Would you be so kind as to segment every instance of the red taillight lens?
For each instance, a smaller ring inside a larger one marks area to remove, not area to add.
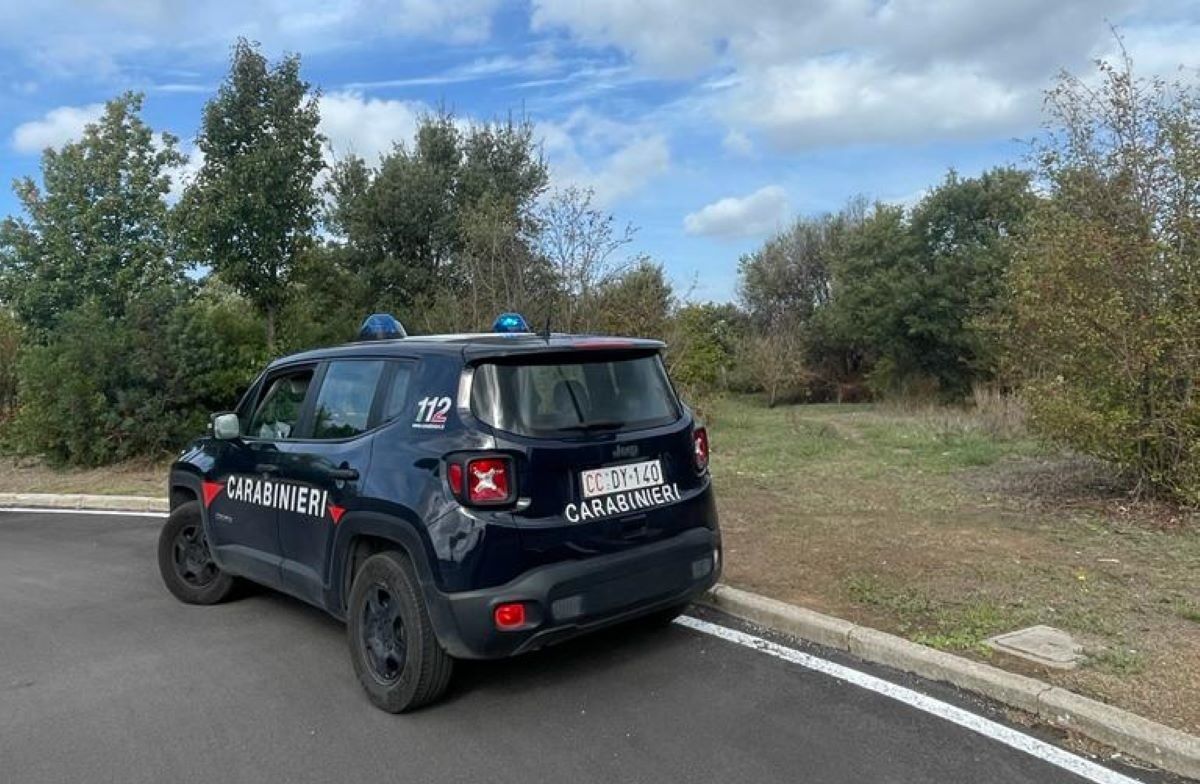
[[[525,605],[521,603],[507,603],[496,606],[494,616],[495,626],[501,630],[514,629],[525,625],[526,621]]]
[[[509,459],[489,457],[470,460],[467,464],[467,500],[472,503],[500,503],[510,500],[511,474]]]
[[[707,468],[709,460],[709,441],[706,428],[702,427],[698,427],[693,431],[694,453],[694,460],[697,470],[702,471]]]
[[[460,463],[450,463],[447,468],[447,480],[452,491],[457,495],[461,495],[463,488],[463,469]]]

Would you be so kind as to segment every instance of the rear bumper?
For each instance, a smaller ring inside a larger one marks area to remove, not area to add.
[[[504,657],[530,651],[615,623],[689,601],[716,584],[720,570],[720,538],[716,530],[698,526],[666,540],[622,552],[536,568],[503,586],[475,591],[437,594],[431,603],[431,616],[440,642],[453,657],[475,659]],[[500,632],[493,624],[494,606],[507,602],[525,602],[527,622],[521,629]]]

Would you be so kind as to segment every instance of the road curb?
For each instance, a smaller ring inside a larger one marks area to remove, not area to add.
[[[1035,679],[914,643],[906,639],[725,585],[716,585],[704,599],[705,603],[733,616],[788,635],[847,652],[859,658],[933,680],[945,682],[1030,713],[1055,726],[1089,738],[1175,774],[1200,779],[1200,738],[1149,720],[1113,706],[1074,693]]]
[[[0,507],[25,507],[59,509],[107,511],[156,512],[169,512],[168,499],[138,496],[75,494],[32,493],[0,493]]]

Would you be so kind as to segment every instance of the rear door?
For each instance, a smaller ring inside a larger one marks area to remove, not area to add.
[[[472,413],[495,430],[498,448],[518,452],[518,492],[522,500],[513,515],[521,529],[522,547],[532,555],[531,565],[618,551],[668,537],[688,527],[707,524],[707,518],[688,503],[707,486],[693,464],[692,421],[675,396],[657,352],[576,352],[530,355],[481,363],[475,368],[472,384]]]
[[[395,378],[394,363],[378,359],[348,359],[328,361],[319,372],[311,423],[303,438],[280,446],[281,479],[289,485],[280,502],[279,523],[284,583],[288,591],[317,604],[322,604],[330,566],[329,562],[335,529],[346,511],[354,507],[369,468],[371,453],[371,430],[380,423],[381,390]]]

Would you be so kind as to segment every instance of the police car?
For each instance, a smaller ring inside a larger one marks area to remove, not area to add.
[[[240,578],[260,583],[316,605],[347,623],[352,666],[372,703],[388,712],[403,712],[433,701],[447,688],[454,660],[518,655],[592,630],[639,617],[668,621],[719,578],[721,544],[708,467],[708,434],[674,392],[660,357],[665,344],[650,340],[530,332],[518,314],[501,315],[493,333],[408,337],[393,317],[377,314],[366,321],[358,342],[288,356],[270,363],[233,412],[214,415],[207,435],[187,446],[170,470],[170,514],[160,536],[157,561],[167,588],[184,603],[214,604],[231,597]]]

